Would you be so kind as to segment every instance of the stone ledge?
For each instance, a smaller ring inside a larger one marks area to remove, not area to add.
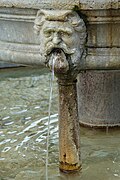
[[[92,9],[94,10],[97,9],[95,10],[100,9],[116,9],[120,8],[120,6],[119,2],[120,4],[119,0],[80,0],[80,9],[85,10],[92,10]]]
[[[51,9],[49,8],[56,9],[71,9],[75,7],[73,6],[79,6],[79,0],[18,0],[20,1],[16,0],[1,0],[0,2],[0,6],[3,7],[8,7],[23,8],[42,9],[40,8],[45,9]]]
[[[40,58],[39,49],[39,45],[34,45],[36,44],[31,45],[31,44],[16,43],[8,42],[4,42],[0,41],[0,61],[12,63],[22,64],[31,65],[37,65],[35,64],[42,66],[43,66],[42,62],[40,60],[41,56]]]
[[[119,0],[63,0],[30,0],[0,0],[0,7],[8,7],[25,8],[39,9],[43,8],[48,9],[48,8],[57,9],[71,9],[77,6],[82,10],[100,9],[116,9],[120,8],[120,4]]]
[[[109,69],[115,70],[120,69],[120,48],[88,48],[88,53],[86,59],[83,61],[81,61],[81,70],[96,70],[94,69],[99,70],[111,70]]]

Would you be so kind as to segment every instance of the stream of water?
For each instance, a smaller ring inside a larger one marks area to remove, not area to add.
[[[0,180],[46,180],[46,154],[48,127],[48,118],[49,94],[50,74],[45,70],[41,70],[29,68],[15,68],[11,69],[6,69],[0,70],[0,153]],[[50,118],[49,145],[49,151],[47,169],[48,170],[47,174],[49,180],[111,180],[120,180],[120,129],[107,130],[109,131],[85,128],[81,127],[80,135],[81,137],[82,172],[78,174],[73,174],[69,175],[60,173],[58,165],[58,152],[59,154],[58,145],[58,92],[56,80],[53,83],[53,92]]]
[[[52,70],[50,78],[50,89],[49,100],[48,115],[48,127],[47,136],[47,140],[46,155],[46,180],[48,180],[48,165],[49,161],[48,163],[49,157],[49,142],[50,130],[50,126],[51,112],[52,101],[53,95],[53,89],[54,75],[54,66],[55,60],[53,57],[52,64]]]

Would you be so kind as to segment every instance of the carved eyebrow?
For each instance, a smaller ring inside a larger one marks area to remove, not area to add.
[[[52,32],[62,32],[70,34],[72,34],[72,29],[65,27],[67,28],[60,28],[62,27],[55,28],[57,27],[50,28],[52,27],[48,27],[43,30],[45,32],[43,33]]]
[[[54,32],[55,31],[55,27],[54,29],[50,27],[48,27],[43,30],[45,33],[50,32]]]
[[[72,34],[73,31],[71,31],[73,30],[67,27],[64,29],[62,29],[60,30],[69,34]]]

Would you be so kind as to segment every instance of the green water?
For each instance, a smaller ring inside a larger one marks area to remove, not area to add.
[[[0,158],[0,176],[1,180],[45,180],[46,144],[47,140],[46,138],[47,134],[48,110],[49,99],[50,83],[49,81],[50,77],[50,73],[46,72],[46,70],[41,70],[29,68],[14,68],[12,69],[6,69],[0,70],[0,149],[1,153]],[[59,170],[58,157],[59,153],[58,146],[58,93],[56,79],[53,84],[53,97],[51,111],[50,131],[49,150],[49,158],[48,171],[49,179],[54,180],[116,180],[120,179],[120,129],[107,130],[102,131],[98,130],[85,128],[81,127],[81,144],[82,166],[82,172],[78,174],[69,175],[60,173]]]

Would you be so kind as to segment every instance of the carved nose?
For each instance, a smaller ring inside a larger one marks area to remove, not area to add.
[[[60,43],[61,41],[61,39],[58,34],[55,34],[53,38],[53,43],[56,45]]]

